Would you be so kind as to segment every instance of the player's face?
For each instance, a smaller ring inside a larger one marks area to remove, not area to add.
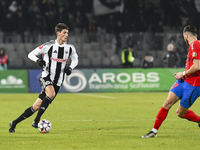
[[[67,29],[63,29],[62,31],[58,33],[58,35],[60,39],[62,42],[66,42],[67,40],[69,31]]]
[[[65,29],[61,31],[61,36],[62,40],[66,42],[67,40],[69,31]]]

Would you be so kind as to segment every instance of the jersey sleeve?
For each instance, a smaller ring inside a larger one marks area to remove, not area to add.
[[[78,55],[77,55],[75,47],[73,45],[71,46],[72,50],[70,57],[71,59],[71,63],[69,67],[71,67],[73,70],[78,64]]]
[[[192,56],[193,59],[197,59],[200,60],[200,42],[199,41],[195,41],[195,42],[191,44]]]
[[[36,62],[38,59],[37,55],[38,57],[38,55],[46,53],[46,51],[48,46],[44,44],[43,44],[39,46],[32,51],[28,54],[28,58],[31,59],[31,60]]]

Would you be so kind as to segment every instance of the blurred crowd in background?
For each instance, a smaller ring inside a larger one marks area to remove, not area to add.
[[[38,43],[38,35],[55,35],[54,28],[58,22],[62,22],[68,25],[70,29],[70,32],[78,37],[84,33],[88,34],[87,39],[82,40],[76,39],[74,44],[79,48],[76,49],[83,49],[84,45],[77,46],[77,42],[97,42],[101,44],[97,46],[97,49],[101,49],[102,55],[101,61],[103,61],[104,57],[108,57],[108,53],[107,50],[109,46],[104,47],[100,46],[108,41],[112,44],[115,44],[114,52],[112,51],[120,59],[120,55],[122,51],[127,45],[128,36],[131,32],[131,36],[134,43],[134,48],[136,60],[139,55],[139,51],[144,51],[140,57],[140,61],[145,57],[145,53],[150,56],[151,52],[147,54],[147,50],[162,50],[166,51],[166,48],[169,43],[173,43],[177,52],[184,60],[187,51],[183,45],[184,42],[181,34],[183,27],[188,24],[196,26],[198,30],[200,26],[200,4],[199,0],[115,0],[116,4],[123,2],[123,12],[118,11],[102,15],[95,14],[94,1],[96,0],[0,0],[0,33],[2,33],[2,43],[13,43],[13,36],[18,35],[21,43],[31,42],[28,40],[31,39],[32,43]],[[103,41],[99,38],[98,34],[102,30],[105,36]],[[171,32],[180,33],[176,35],[162,35],[162,33]],[[109,56],[108,67],[115,57]],[[164,44],[160,37],[164,39],[167,37],[167,42]],[[158,57],[158,53],[153,57]],[[87,61],[82,60],[82,64]],[[87,62],[90,66],[92,62]],[[29,39],[27,35],[31,35]],[[141,44],[142,40],[145,44]],[[142,33],[149,33],[147,34],[140,34]],[[80,53],[82,57],[84,54]],[[103,0],[98,1],[104,2]]]
[[[6,32],[11,32],[15,31],[19,33],[19,34],[23,34],[27,31],[38,34],[53,34],[55,30],[52,30],[58,22],[62,22],[68,25],[72,33],[78,27],[81,31],[85,30],[88,32],[92,32],[91,30],[97,31],[98,28],[106,29],[106,32],[112,32],[116,33],[123,32],[144,32],[148,31],[157,32],[164,32],[166,26],[173,28],[179,28],[184,26],[187,24],[194,24],[198,29],[200,20],[198,10],[194,0],[134,0],[124,0],[124,7],[122,13],[118,12],[110,14],[98,16],[94,16],[93,0],[0,0],[0,27],[1,31]]]

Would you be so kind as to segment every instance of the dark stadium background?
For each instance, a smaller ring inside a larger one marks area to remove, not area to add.
[[[162,62],[162,57],[166,50],[166,46],[170,43],[174,44],[176,52],[180,54],[181,60],[177,67],[184,67],[187,51],[187,47],[183,41],[182,32],[183,27],[188,24],[196,26],[198,30],[200,26],[199,20],[200,4],[199,0],[14,0],[0,0],[0,47],[4,47],[9,57],[8,69],[38,69],[38,66],[27,58],[27,54],[42,43],[56,38],[54,31],[55,25],[59,22],[65,23],[69,26],[70,30],[68,42],[69,42],[75,45],[79,58],[79,64],[77,68],[118,68],[122,67],[120,58],[122,49],[125,47],[128,40],[132,40],[134,43],[134,49],[135,56],[134,67],[136,68],[141,67],[141,61],[147,51],[149,53],[154,57],[154,67],[163,67]]]

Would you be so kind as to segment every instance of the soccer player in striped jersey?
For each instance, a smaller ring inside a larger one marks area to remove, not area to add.
[[[177,115],[181,118],[188,119],[186,120],[198,123],[199,128],[200,126],[200,117],[191,110],[189,110],[189,109],[200,95],[200,40],[197,40],[197,31],[195,27],[191,25],[189,25],[184,28],[183,32],[183,36],[185,41],[188,46],[189,44],[189,50],[187,56],[185,70],[182,72],[175,73],[174,76],[177,80],[171,88],[170,90],[167,98],[163,105],[159,111],[155,120],[153,129],[148,133],[142,136],[142,138],[147,138],[156,137],[157,135],[158,130],[160,127],[162,123],[166,118],[168,114],[170,108],[180,99],[180,103],[177,109]]]
[[[32,115],[38,110],[38,111],[37,115],[32,124],[33,127],[37,128],[41,117],[49,105],[53,101],[57,94],[63,82],[65,74],[70,75],[73,69],[77,66],[78,62],[78,55],[77,55],[75,47],[71,44],[66,44],[69,32],[69,30],[68,26],[63,23],[59,23],[55,28],[55,33],[56,31],[57,36],[56,40],[53,40],[49,42],[47,42],[36,48],[31,52],[28,55],[29,59],[30,59],[35,62],[37,62],[38,65],[43,68],[42,74],[39,81],[42,88],[42,90],[34,104],[30,107],[25,110],[18,118],[10,122],[10,125],[9,132],[13,133],[15,130],[17,124]],[[67,64],[69,57],[71,58],[71,63],[68,67]],[[43,58],[42,59],[37,57],[37,56],[42,54]]]

